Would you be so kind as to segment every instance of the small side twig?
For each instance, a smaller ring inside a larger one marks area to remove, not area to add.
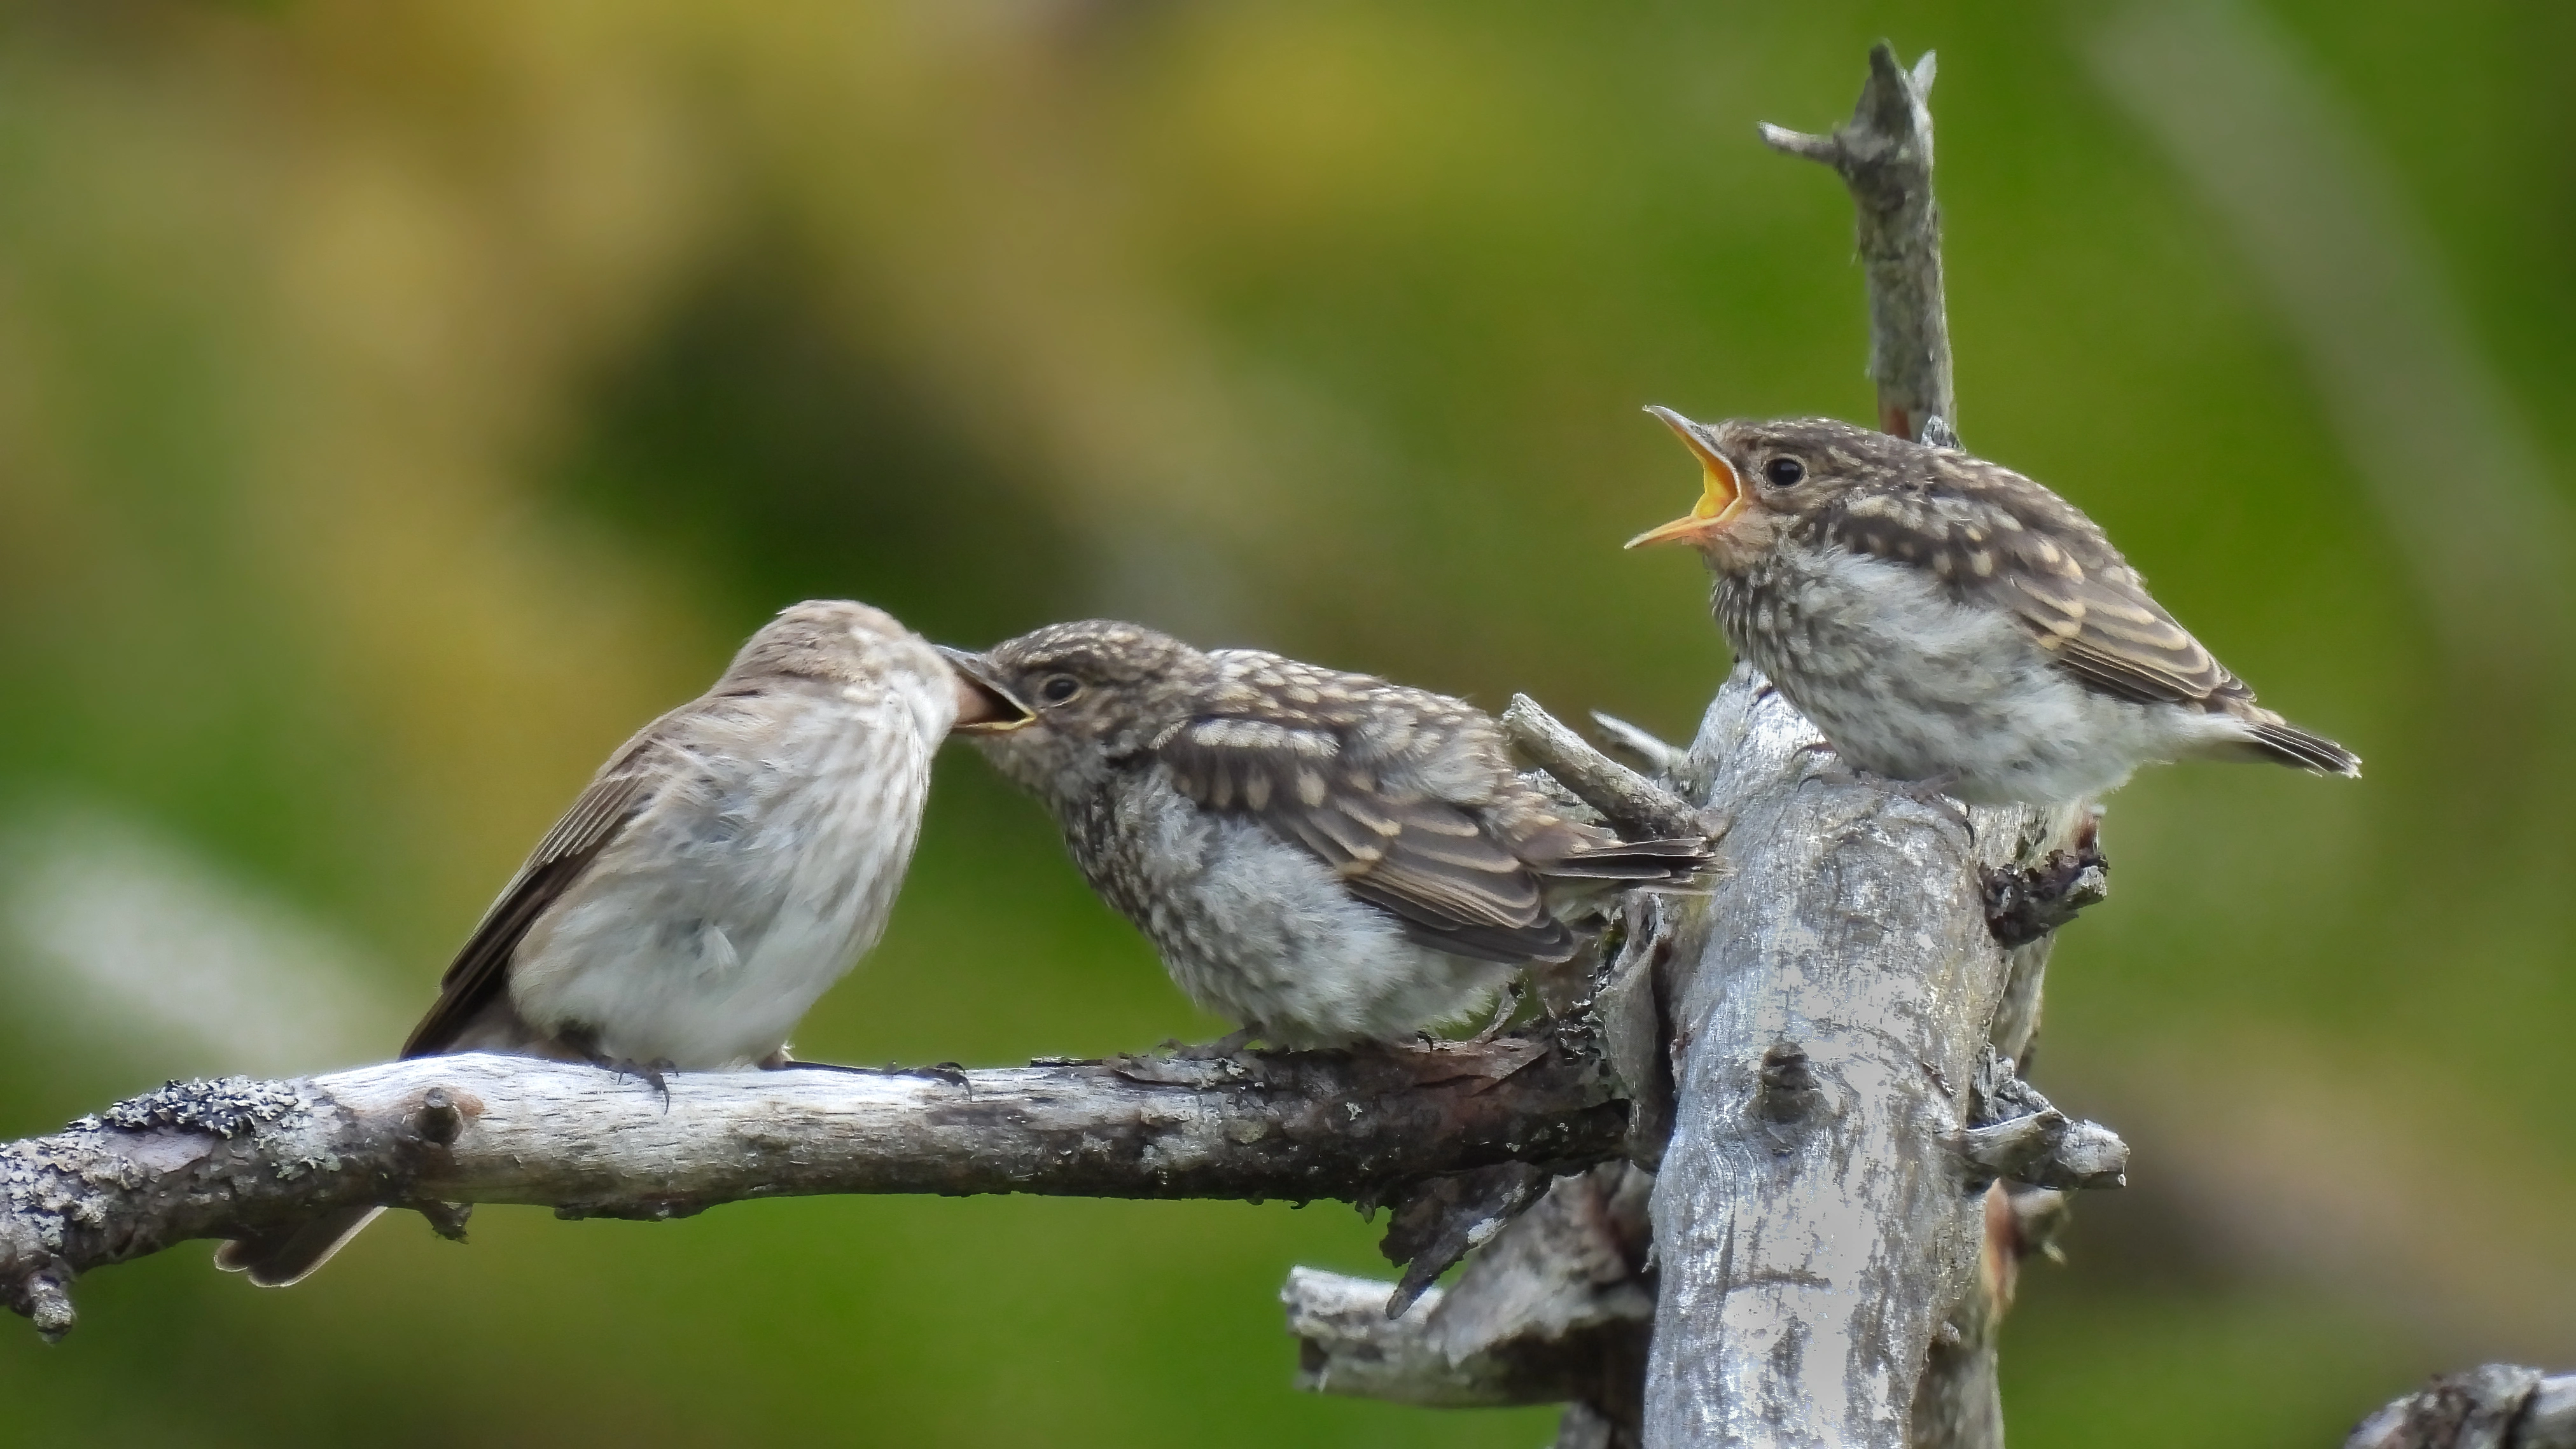
[[[2491,1364],[2438,1378],[2423,1389],[2391,1403],[2363,1422],[2346,1441],[2345,1449],[2576,1449],[2576,1374],[2548,1375],[2536,1368]]]
[[[2127,1147],[2120,1137],[2104,1125],[2069,1118],[2016,1074],[2015,1063],[1988,1048],[1980,1063],[1971,1094],[1970,1121],[1953,1137],[1967,1186],[1975,1187],[2000,1179],[2060,1190],[2117,1188],[2126,1186]]]
[[[1384,1316],[1389,1284],[1298,1268],[1281,1294],[1301,1351],[1299,1388],[1441,1408],[1566,1402],[1570,1406],[1558,1438],[1559,1449],[1637,1449],[1641,1424],[1640,1372],[1654,1299],[1647,1259],[1649,1175],[1626,1164],[1607,1164],[1553,1182],[1544,1198],[1479,1249],[1452,1287],[1430,1289],[1397,1319]]]
[[[1500,719],[1510,741],[1585,803],[1593,807],[1620,833],[1631,838],[1686,838],[1712,835],[1711,822],[1680,797],[1601,753],[1527,696],[1516,693]]]
[[[2002,1178],[2056,1189],[2125,1187],[2126,1145],[2115,1133],[2097,1123],[2070,1119],[2053,1109],[1989,1126],[1962,1130],[1957,1147],[1969,1170],[1965,1175],[1973,1182]]]
[[[1983,878],[1988,924],[1999,943],[2011,949],[2039,942],[2074,919],[2082,911],[2107,899],[2109,865],[2099,846],[2098,820],[2089,818],[2079,826],[2071,847],[2032,865],[2006,867],[1986,872]]]
[[[1511,1162],[1432,1178],[1409,1189],[1393,1206],[1381,1252],[1405,1270],[1385,1309],[1388,1318],[1400,1317],[1443,1273],[1514,1220],[1548,1188],[1547,1171],[1529,1163]]]
[[[1136,1198],[1373,1199],[1390,1184],[1515,1161],[1563,1171],[1618,1155],[1627,1124],[1595,1061],[1547,1035],[1367,1053],[1265,1052],[1218,1060],[1134,1058],[989,1070],[670,1073],[663,1091],[590,1066],[484,1054],[425,1057],[290,1081],[175,1082],[40,1138],[0,1144],[0,1299],[56,1339],[74,1323],[68,1287],[78,1274],[197,1238],[227,1237],[335,1209],[368,1205],[415,1206],[445,1235],[461,1234],[465,1202],[553,1205],[561,1216],[667,1220],[737,1199],[820,1193],[1025,1193]]]
[[[1623,751],[1636,759],[1657,776],[1668,776],[1686,754],[1684,747],[1673,744],[1630,722],[1602,711],[1593,711],[1591,716],[1603,739],[1613,748]]]

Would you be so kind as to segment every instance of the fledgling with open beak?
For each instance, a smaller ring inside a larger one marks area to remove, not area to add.
[[[954,725],[1024,717],[1009,697],[958,672],[936,649],[880,610],[850,601],[811,601],[792,606],[750,638],[710,692],[648,724],[609,759],[504,889],[445,973],[439,998],[402,1048],[403,1058],[487,1050],[613,1065],[656,1080],[662,1071],[788,1066],[787,1036],[808,1009],[881,935],[914,846],[935,750]],[[350,1209],[223,1244],[217,1265],[279,1287],[311,1273],[381,1209]]]
[[[1155,944],[1175,982],[1199,1005],[1276,1044],[1303,1047],[1403,1041],[1424,1028],[1484,1011],[1521,964],[1568,960],[1579,942],[1563,917],[1577,894],[1689,883],[1710,859],[1704,840],[1620,841],[1608,831],[1571,820],[1513,771],[1499,727],[1464,701],[1248,649],[1203,650],[1135,624],[1094,621],[1049,626],[994,647],[975,665],[993,688],[1027,704],[1030,720],[964,730],[993,764],[1050,809],[1088,881]]]
[[[1650,408],[1688,447],[1703,467],[1704,494],[1691,514],[1638,536],[1628,547],[1675,540],[1698,547],[1715,575],[1714,613],[1733,650],[1769,677],[1851,765],[1894,780],[1941,787],[1968,803],[2064,804],[2114,789],[2145,763],[2189,759],[2272,761],[2330,775],[2358,776],[2359,758],[2336,743],[2285,723],[2169,615],[2091,519],[2038,482],[1971,455],[1824,419],[1697,423],[1664,408]]]

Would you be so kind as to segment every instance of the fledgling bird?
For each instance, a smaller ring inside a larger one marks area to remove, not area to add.
[[[1686,540],[1701,550],[1715,576],[1714,613],[1733,650],[1763,671],[1851,765],[1894,780],[1942,788],[1967,803],[2063,804],[2114,789],[2143,764],[2184,759],[2266,760],[2331,775],[2358,776],[2359,758],[2333,742],[2285,723],[2169,615],[2091,519],[2038,482],[1971,455],[1823,419],[1700,423],[1651,407],[1702,463],[1705,492],[1691,514],[1640,535],[1627,546]]]
[[[1024,715],[1010,699],[960,673],[932,646],[880,610],[851,601],[794,604],[752,636],[708,693],[646,725],[609,759],[504,889],[443,976],[441,994],[402,1048],[403,1058],[487,1050],[617,1066],[658,1081],[660,1071],[787,1066],[786,1037],[807,1010],[881,935],[914,845],[935,749],[954,724]],[[265,1287],[291,1284],[313,1271],[382,1209],[359,1207],[223,1244],[215,1261]]]
[[[1031,710],[1031,720],[963,729],[997,767],[1051,810],[1087,880],[1155,944],[1175,982],[1199,1005],[1276,1044],[1307,1047],[1395,1041],[1484,1009],[1522,963],[1568,960],[1578,941],[1562,917],[1577,892],[1687,883],[1709,858],[1703,840],[1620,841],[1608,831],[1570,820],[1513,771],[1499,727],[1481,711],[1452,698],[1246,649],[1203,650],[1135,624],[1092,620],[1044,627],[960,663]]]

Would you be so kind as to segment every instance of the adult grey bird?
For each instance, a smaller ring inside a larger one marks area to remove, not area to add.
[[[1735,652],[1761,669],[1851,765],[1894,780],[1941,788],[1970,803],[2064,804],[2114,789],[2145,763],[2189,759],[2270,761],[2331,775],[2358,776],[2359,758],[2333,741],[2287,724],[2171,617],[2093,521],[2040,483],[1954,448],[1932,446],[1826,419],[1700,423],[1651,407],[1701,462],[1704,493],[1692,513],[1640,535],[1627,546],[1680,540],[1698,547],[1715,575],[1714,614]]]
[[[1050,809],[1088,881],[1155,944],[1175,982],[1198,1004],[1277,1044],[1306,1047],[1394,1041],[1484,1009],[1522,963],[1565,961],[1578,943],[1562,915],[1574,895],[1632,886],[1685,884],[1709,859],[1703,840],[1620,841],[1608,831],[1571,820],[1512,770],[1502,733],[1488,716],[1453,698],[1246,649],[1202,650],[1133,623],[1089,621],[1044,627],[961,662],[999,691],[1027,703],[1030,719],[965,728],[983,754]]]
[[[441,994],[402,1048],[403,1057],[486,1050],[594,1062],[658,1081],[661,1071],[785,1066],[787,1036],[812,1003],[880,937],[913,849],[935,749],[954,723],[1008,719],[1024,713],[1004,695],[959,673],[929,644],[877,608],[840,600],[795,604],[752,636],[708,693],[646,725],[606,762],[493,903],[442,979]],[[315,1270],[382,1209],[359,1207],[224,1243],[215,1261],[265,1287],[291,1284]]]

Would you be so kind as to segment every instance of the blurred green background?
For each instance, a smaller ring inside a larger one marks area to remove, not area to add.
[[[1869,417],[1862,300],[1841,187],[1754,141],[1757,118],[1820,129],[1847,113],[1872,39],[1942,53],[1936,105],[1964,436],[2086,506],[2264,699],[2368,757],[2363,785],[2212,766],[2150,773],[2112,802],[2116,893],[2062,941],[2038,1079],[2131,1139],[2135,1188],[2086,1200],[2065,1268],[2030,1272],[2005,1349],[2017,1445],[2322,1445],[2419,1377],[2493,1356],[2576,1367],[2576,1071],[2566,816],[2576,800],[2568,430],[2576,313],[2576,8],[2510,3],[1575,5],[970,0],[58,2],[0,9],[0,1136],[25,1135],[174,1074],[316,1070],[388,1052],[490,895],[611,745],[712,678],[740,635],[798,596],[853,595],[959,644],[1104,612],[1503,702],[1514,689],[1685,735],[1725,665],[1694,560],[1615,548],[1692,497],[1691,467],[1640,408]],[[836,1199],[742,1205],[655,1227],[487,1208],[459,1249],[396,1217],[292,1293],[253,1292],[189,1246],[83,1283],[81,1330],[55,1349],[0,1323],[0,1439],[49,1444],[609,1443],[1536,1445],[1551,1413],[1446,1414],[1295,1396],[1274,1292],[1291,1263],[1371,1271],[1375,1233],[1342,1206]],[[1003,1063],[1208,1035],[1132,933],[1087,897],[1038,813],[969,758],[949,758],[893,933],[798,1038],[825,1059]]]

